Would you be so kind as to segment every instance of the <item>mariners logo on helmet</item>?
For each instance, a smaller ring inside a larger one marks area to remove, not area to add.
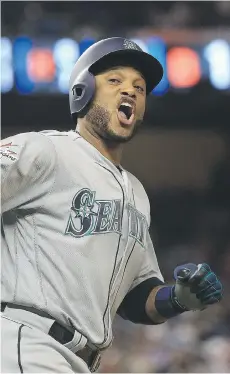
[[[124,42],[124,47],[127,49],[141,50],[140,49],[137,44],[132,41],[131,41],[127,39],[125,39]]]

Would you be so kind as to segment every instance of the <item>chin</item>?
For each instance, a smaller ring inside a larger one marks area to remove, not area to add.
[[[117,143],[123,143],[127,142],[134,136],[134,132],[133,129],[129,129],[129,131],[127,131],[124,129],[118,129],[108,128],[104,133],[103,135],[104,139]]]
[[[114,137],[119,138],[124,142],[129,140],[133,137],[136,132],[136,128],[135,123],[133,125],[129,126],[123,125],[120,123],[117,124],[119,125],[109,127],[109,129],[108,129],[111,135],[114,135]]]

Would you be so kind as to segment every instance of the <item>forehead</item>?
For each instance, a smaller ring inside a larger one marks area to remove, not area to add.
[[[134,68],[130,66],[115,66],[117,67],[112,67],[107,69],[103,71],[100,75],[106,75],[114,73],[118,73],[124,75],[131,75],[135,78],[137,79],[141,79],[145,81],[144,77],[141,72]]]

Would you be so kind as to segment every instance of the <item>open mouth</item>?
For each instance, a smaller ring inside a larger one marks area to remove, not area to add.
[[[117,111],[118,118],[121,123],[127,125],[131,125],[133,122],[135,114],[135,105],[133,101],[126,99],[125,100],[123,99],[119,105]]]

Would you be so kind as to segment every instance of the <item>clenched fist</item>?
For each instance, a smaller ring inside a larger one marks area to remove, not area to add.
[[[184,265],[178,266],[174,271],[174,276],[176,283],[173,288],[172,299],[173,303],[181,308],[185,310],[201,310],[205,309],[209,305],[214,304],[218,302],[222,299],[222,291],[223,287],[220,281],[215,274],[206,263],[201,264],[197,265],[190,263]]]

